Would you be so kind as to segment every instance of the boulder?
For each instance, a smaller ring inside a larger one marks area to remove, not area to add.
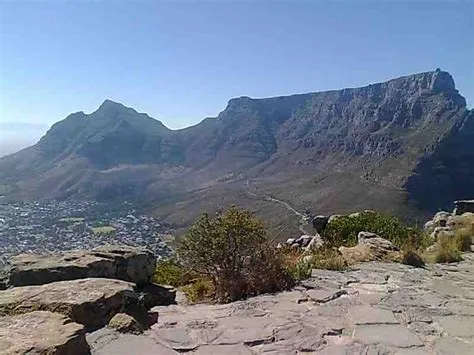
[[[402,254],[398,248],[389,241],[373,233],[365,232],[360,232],[358,237],[359,241],[358,245],[353,247],[340,247],[339,250],[343,256],[343,257],[349,264],[358,262],[373,261],[390,261],[399,262],[402,258]]]
[[[315,236],[303,235],[299,238],[294,242],[297,243],[302,247],[306,247],[314,237]]]
[[[152,283],[144,285],[140,288],[141,296],[147,309],[157,306],[162,306],[166,305],[175,304],[176,294],[176,289],[170,286],[165,286]]]
[[[73,251],[50,255],[22,254],[12,258],[8,272],[8,286],[40,285],[53,282],[89,278],[107,278],[123,280],[139,284],[147,283],[155,271],[156,259],[150,250],[123,245],[111,245],[101,247],[88,251]]]
[[[113,316],[132,307],[142,309],[146,312],[145,307],[141,305],[138,295],[134,291],[133,284],[124,281],[98,278],[90,278],[81,280],[61,281],[38,286],[27,286],[11,288],[0,292],[0,316],[6,316],[31,312],[35,310],[50,311],[62,314],[71,318],[74,322],[82,324],[89,329],[99,328],[106,325]]]
[[[338,218],[342,217],[344,215],[337,214],[333,214],[335,215],[331,215],[328,220],[327,223],[327,225],[331,223],[337,219]]]
[[[358,243],[362,243],[368,239],[374,238],[378,238],[379,237],[376,233],[362,231],[358,233]]]
[[[30,313],[24,314],[0,317],[0,354],[39,354],[62,355],[85,355],[90,354],[89,344],[86,341],[84,327],[61,314],[44,311],[35,311]]]
[[[440,211],[435,214],[433,218],[425,224],[424,229],[426,233],[431,234],[437,226],[438,227],[446,227],[449,219],[451,215],[451,213],[444,211]]]
[[[315,229],[317,233],[321,233],[323,231],[327,224],[329,220],[329,216],[319,215],[313,218],[312,221],[313,228]]]
[[[318,249],[324,245],[323,241],[320,235],[318,234],[316,234],[311,240],[306,247],[306,251],[309,251]]]
[[[455,206],[455,208],[453,212],[454,215],[461,215],[467,212],[469,212],[474,213],[474,200],[459,200],[454,202]]]
[[[441,236],[454,237],[454,232],[451,227],[436,227],[430,235],[430,239],[431,238],[433,242],[436,242]]]
[[[117,330],[118,332],[125,333],[139,334],[143,333],[143,328],[141,324],[133,317],[127,314],[123,313],[117,313],[109,322],[107,327]]]

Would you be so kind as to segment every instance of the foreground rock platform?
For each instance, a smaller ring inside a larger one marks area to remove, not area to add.
[[[31,254],[22,254],[12,258],[7,273],[7,286],[12,287],[31,285],[39,285],[59,281],[92,278],[106,278],[117,279],[140,284],[144,284],[148,282],[155,271],[156,259],[153,253],[145,249],[123,245],[108,245],[89,250],[73,251],[47,255]]]
[[[0,353],[5,355],[22,354],[44,354],[67,355],[85,355],[90,354],[90,348],[86,341],[84,327],[81,325],[73,322],[68,318],[62,315],[56,313],[40,311],[36,311],[26,314],[4,317],[0,317]]]
[[[371,262],[359,264],[356,268],[346,272],[314,270],[311,277],[293,290],[273,295],[265,295],[225,305],[176,305],[152,308],[159,313],[158,322],[142,335],[121,334],[106,327],[87,335],[92,354],[102,355],[111,354],[177,354],[185,352],[191,354],[399,354],[474,354],[474,254],[466,254],[464,262],[448,265],[430,265],[425,270],[394,263]]]
[[[88,328],[96,328],[105,326],[114,315],[121,312],[137,298],[133,288],[133,284],[124,281],[98,278],[56,282],[38,286],[26,286],[13,288],[0,292],[0,316],[9,316],[27,313],[38,310],[55,312],[66,316]]]

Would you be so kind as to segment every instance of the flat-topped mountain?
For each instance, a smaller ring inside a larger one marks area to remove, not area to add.
[[[215,118],[207,118],[197,125],[181,130],[170,130],[159,121],[120,104],[107,100],[92,114],[75,113],[55,124],[37,144],[0,160],[0,193],[12,198],[138,199],[152,201],[159,212],[175,223],[185,224],[203,210],[220,208],[232,203],[250,206],[275,224],[286,224],[285,219],[292,214],[284,202],[301,211],[308,208],[316,212],[344,212],[366,208],[376,208],[404,214],[446,207],[455,199],[471,197],[465,195],[474,190],[474,113],[466,108],[465,99],[459,94],[449,73],[438,70],[394,79],[365,87],[260,99],[242,97],[230,100],[226,108]]]

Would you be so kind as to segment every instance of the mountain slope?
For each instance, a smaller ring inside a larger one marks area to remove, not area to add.
[[[92,198],[97,199],[134,198],[151,201],[157,206],[157,212],[168,216],[169,221],[185,225],[203,209],[217,209],[231,203],[243,204],[269,217],[273,224],[281,224],[288,212],[268,200],[269,196],[291,203],[297,209],[309,208],[316,212],[343,212],[357,208],[378,208],[404,214],[413,213],[412,205],[420,213],[447,206],[454,198],[464,198],[469,191],[474,191],[473,114],[467,110],[464,98],[459,94],[449,73],[437,70],[403,77],[364,87],[262,99],[243,97],[230,100],[226,108],[215,118],[208,118],[195,126],[175,131],[170,130],[158,121],[124,106],[107,100],[98,110],[89,115],[79,112],[54,125],[36,145],[0,160],[0,185],[3,193],[14,198]]]

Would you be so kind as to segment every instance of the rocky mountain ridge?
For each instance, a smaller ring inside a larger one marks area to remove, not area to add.
[[[454,81],[449,73],[438,70],[394,79],[364,87],[262,99],[243,97],[230,100],[226,108],[215,118],[207,118],[196,126],[174,131],[166,128],[162,123],[123,105],[107,100],[92,114],[76,113],[55,124],[36,145],[0,160],[0,193],[13,198],[137,199],[154,201],[159,213],[168,217],[171,222],[186,224],[205,208],[218,209],[230,203],[249,205],[264,216],[271,215],[286,218],[285,212],[276,209],[275,204],[264,203],[254,195],[276,196],[302,210],[308,207],[316,208],[318,212],[346,212],[368,208],[387,210],[387,201],[394,201],[395,213],[405,214],[447,207],[453,199],[469,198],[466,193],[474,190],[474,114],[466,108],[466,102],[456,89]],[[433,186],[440,186],[438,194],[432,194]]]

